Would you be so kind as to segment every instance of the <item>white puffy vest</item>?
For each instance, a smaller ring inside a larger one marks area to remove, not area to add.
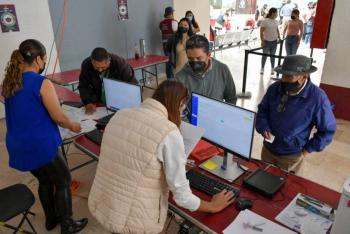
[[[166,220],[168,205],[168,189],[162,164],[157,158],[157,154],[158,146],[163,140],[172,130],[176,129],[176,125],[169,121],[166,108],[159,102],[151,98],[144,101],[140,108],[122,110],[116,113],[107,126],[105,130],[101,147],[101,152],[94,181],[89,196],[88,205],[92,214],[107,230],[117,233],[158,233],[162,231]]]

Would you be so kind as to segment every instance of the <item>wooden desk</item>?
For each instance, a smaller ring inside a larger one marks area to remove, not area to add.
[[[142,74],[142,78],[144,86],[151,88],[152,87],[146,86],[146,73],[148,73],[155,76],[157,85],[158,87],[158,72],[157,65],[168,62],[168,58],[167,56],[155,55],[147,55],[146,57],[137,59],[131,58],[133,59],[127,59],[127,61],[131,67],[135,70],[137,70],[141,69]],[[73,91],[75,90],[75,85],[79,83],[80,69],[73,69],[75,70],[71,70],[53,74],[46,75],[46,77],[56,84],[64,86],[71,86]],[[155,68],[155,73],[145,70],[149,67],[151,67],[154,66]]]
[[[72,91],[59,85],[55,84],[54,83],[54,87],[58,97],[61,101],[66,101],[77,102],[81,101],[79,94]],[[4,97],[1,95],[0,96],[0,102],[3,103],[4,103]],[[1,93],[2,87],[1,85],[0,88],[0,93]]]
[[[141,69],[142,74],[143,86],[153,89],[152,87],[148,86],[147,87],[146,81],[147,79],[146,74],[148,73],[154,76],[155,75],[157,87],[158,85],[158,72],[157,65],[168,62],[168,58],[167,56],[153,55],[146,55],[146,57],[141,57],[138,59],[133,58],[131,59],[127,59],[127,61],[134,70],[138,70]],[[155,68],[155,73],[148,71],[149,70],[145,69],[152,66],[156,67]]]
[[[253,206],[251,210],[256,213],[275,222],[274,218],[289,204],[298,193],[303,193],[325,202],[335,208],[336,208],[340,199],[340,193],[332,190],[321,185],[300,177],[292,175],[287,175],[282,171],[275,167],[267,165],[260,161],[256,160],[257,163],[263,168],[267,168],[267,171],[280,176],[287,177],[286,185],[271,199],[266,198],[242,186],[242,181],[245,175],[243,175],[236,180],[232,185],[241,189],[240,197],[247,198],[253,200]],[[239,211],[235,209],[235,202],[224,210],[216,214],[212,214],[201,212],[191,212],[176,205],[176,204],[170,195],[169,202],[169,208],[184,218],[188,220],[203,230],[208,233],[222,233],[225,228],[235,219],[239,212]],[[98,161],[100,153],[100,146],[92,142],[84,136],[79,136],[75,141],[75,146],[90,156],[93,160]],[[250,171],[256,170],[257,165],[252,162],[241,161],[241,164],[248,167]],[[205,200],[210,200],[209,196],[197,190],[192,189],[193,193]],[[206,175],[218,179],[209,173],[205,172]],[[202,169],[196,167],[196,170],[203,171]]]
[[[59,85],[66,86],[71,86],[73,91],[75,90],[75,85],[79,83],[79,81],[80,69],[73,69],[75,70],[71,70],[63,72],[47,75],[45,76],[53,82]]]

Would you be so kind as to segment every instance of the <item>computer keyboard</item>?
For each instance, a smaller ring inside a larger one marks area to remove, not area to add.
[[[101,145],[102,139],[103,134],[102,133],[100,130],[96,129],[93,130],[84,134],[87,138],[98,145]]]
[[[114,115],[115,113],[111,114],[110,114],[101,118],[96,121],[100,124],[102,124],[107,125],[110,120]]]
[[[237,188],[230,185],[214,179],[192,169],[186,173],[186,176],[190,183],[190,186],[211,196],[212,196],[218,193],[224,189],[231,191],[234,193],[234,197],[238,197],[240,193],[240,189]]]

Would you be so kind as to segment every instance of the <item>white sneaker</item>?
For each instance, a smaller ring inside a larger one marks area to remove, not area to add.
[[[263,75],[264,73],[264,68],[261,68],[260,73],[260,75]]]

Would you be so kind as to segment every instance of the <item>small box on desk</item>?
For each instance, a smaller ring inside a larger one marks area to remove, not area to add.
[[[191,156],[195,159],[201,162],[206,160],[216,155],[220,155],[224,153],[224,150],[203,140],[200,140],[193,151],[191,152]]]

